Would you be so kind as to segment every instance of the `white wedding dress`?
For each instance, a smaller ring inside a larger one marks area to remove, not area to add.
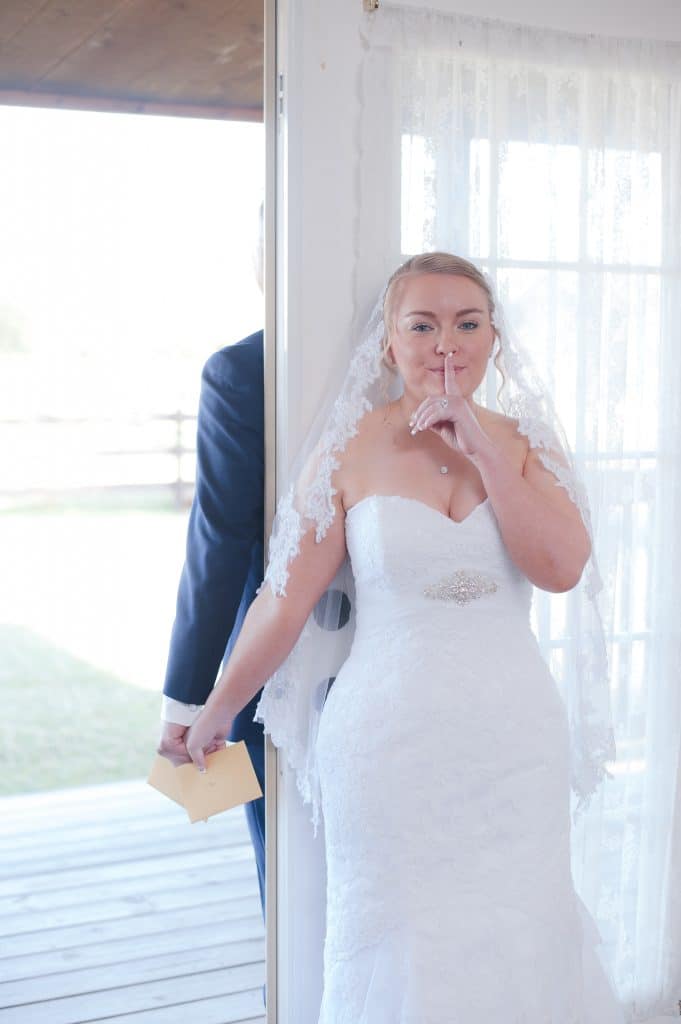
[[[356,630],[352,649],[328,695],[320,723],[317,750],[325,828],[327,875],[327,918],[324,954],[324,989],[319,1024],[619,1024],[624,1019],[600,959],[597,927],[573,888],[570,866],[568,730],[564,705],[528,623],[532,585],[509,559],[489,500],[459,524],[421,501],[395,496],[372,496],[361,501],[346,514],[346,537],[356,583]]]

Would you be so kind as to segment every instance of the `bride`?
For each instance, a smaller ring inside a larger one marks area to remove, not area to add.
[[[535,417],[541,397],[506,339],[490,282],[472,263],[445,253],[413,256],[393,274],[384,293],[380,326],[356,350],[344,387],[290,495],[278,511],[266,580],[248,614],[237,645],[186,742],[188,754],[202,768],[205,754],[223,745],[232,720],[267,680],[257,715],[296,769],[302,794],[323,817],[327,875],[327,910],[321,1024],[614,1024],[623,1018],[599,952],[597,927],[574,889],[570,868],[570,785],[583,799],[593,792],[614,749],[598,713],[606,681],[595,676],[603,639],[590,630],[583,683],[594,689],[573,696],[569,714],[528,623],[533,585],[554,593],[584,586],[585,569],[594,570],[588,510],[570,456],[549,419]],[[355,631],[341,666],[319,691],[320,676],[305,670],[305,654],[321,643],[320,614],[340,632],[351,606]],[[517,391],[517,417],[490,411],[473,400],[497,348],[495,362]],[[355,592],[330,605],[330,586],[349,565]],[[367,397],[380,380],[383,401]]]

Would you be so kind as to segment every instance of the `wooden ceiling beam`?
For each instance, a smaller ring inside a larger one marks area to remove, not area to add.
[[[206,119],[227,120],[261,123],[263,119],[263,108],[234,107],[223,104],[217,105],[175,102],[164,100],[160,102],[134,100],[126,98],[88,95],[83,96],[34,90],[30,91],[0,89],[0,105],[56,109],[185,117],[193,117]]]
[[[262,120],[263,0],[27,0],[2,0],[0,7],[0,92],[3,102],[88,109],[104,109],[160,113],[166,105],[172,113],[252,120]]]

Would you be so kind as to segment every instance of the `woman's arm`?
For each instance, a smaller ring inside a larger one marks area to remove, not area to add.
[[[471,458],[479,471],[499,525],[504,542],[514,562],[535,585],[550,592],[566,592],[578,583],[590,552],[590,540],[579,510],[563,487],[557,484],[555,475],[543,466],[537,450],[530,447],[521,474],[500,448],[487,438]],[[563,454],[551,451],[552,457],[565,465]]]
[[[577,584],[590,553],[590,540],[579,510],[553,474],[545,468],[536,450],[528,449],[521,472],[483,428],[470,403],[464,397],[456,379],[452,352],[445,359],[444,396],[429,395],[411,416],[412,433],[427,429],[436,432],[449,447],[457,449],[469,458],[480,472],[484,486],[497,518],[504,542],[514,562],[535,585],[548,591],[561,592],[569,590]],[[565,464],[564,453],[552,451],[551,455],[557,462]]]
[[[225,666],[200,715],[187,733],[186,746],[189,756],[203,769],[204,755],[222,745],[235,715],[247,704],[290,653],[315,605],[337,573],[346,553],[344,523],[345,518],[339,495],[336,495],[334,520],[322,542],[316,543],[314,527],[308,529],[301,541],[300,552],[290,564],[285,596],[276,597],[268,584],[264,586],[249,608],[237,641]]]

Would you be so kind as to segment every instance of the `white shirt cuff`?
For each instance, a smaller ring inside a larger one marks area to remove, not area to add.
[[[162,703],[161,716],[162,720],[174,724],[183,725],[188,727],[191,726],[203,708],[203,705],[191,704],[186,704],[163,694]]]

